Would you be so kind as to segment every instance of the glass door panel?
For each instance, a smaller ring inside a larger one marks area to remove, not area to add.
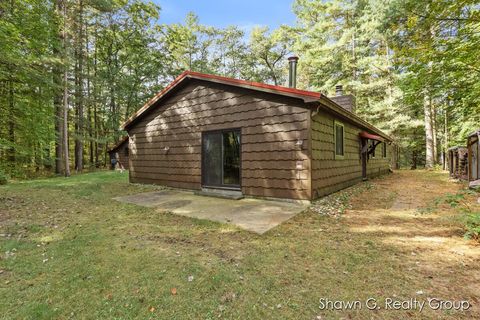
[[[223,132],[223,185],[240,185],[240,133],[237,131],[230,131],[228,132]]]
[[[203,136],[203,183],[206,185],[220,185],[222,182],[222,136],[216,133],[205,133]]]
[[[240,130],[221,130],[223,131],[207,132],[203,133],[202,144],[202,184],[206,186],[229,187],[240,188],[240,142]]]

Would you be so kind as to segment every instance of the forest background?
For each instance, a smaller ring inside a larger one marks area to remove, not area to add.
[[[67,175],[73,170],[80,172],[108,165],[107,150],[126,134],[119,129],[121,123],[184,70],[189,70],[285,86],[287,78],[287,57],[293,54],[300,56],[297,87],[333,95],[336,84],[342,84],[346,92],[356,96],[357,114],[394,137],[400,149],[400,162],[405,168],[442,166],[446,149],[455,145],[464,145],[467,134],[478,128],[480,121],[480,11],[477,1],[433,0],[296,0],[291,4],[297,22],[273,29],[259,26],[247,33],[237,25],[219,28],[202,24],[195,12],[189,13],[183,23],[163,23],[160,5],[140,0],[7,0],[0,2],[0,175],[23,178],[53,173]]]

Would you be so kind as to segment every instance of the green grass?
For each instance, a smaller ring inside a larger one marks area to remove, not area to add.
[[[365,299],[369,297],[410,297],[417,289],[431,286],[430,280],[407,271],[410,252],[382,241],[381,237],[365,233],[354,233],[341,217],[334,218],[307,211],[261,236],[217,223],[186,218],[112,200],[116,196],[154,190],[159,187],[128,184],[128,173],[100,172],[69,177],[16,182],[0,187],[0,281],[0,317],[7,319],[49,319],[56,318],[107,319],[315,319],[318,314],[328,319],[341,317],[367,319],[378,316],[384,319],[395,319],[406,313],[396,312],[372,313],[368,311],[319,311],[319,298],[340,299]],[[443,318],[448,314],[428,313],[414,314],[413,318]],[[399,256],[407,259],[399,263]],[[174,287],[178,294],[170,293]]]

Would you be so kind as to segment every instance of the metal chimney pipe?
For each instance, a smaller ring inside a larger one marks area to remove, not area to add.
[[[297,63],[299,58],[296,56],[292,56],[288,58],[289,64],[289,87],[292,88],[296,88],[296,84],[297,68]]]
[[[343,95],[343,86],[341,85],[336,85],[335,90],[336,88],[336,96],[338,97]]]

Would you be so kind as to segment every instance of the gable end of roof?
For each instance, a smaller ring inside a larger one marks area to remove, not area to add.
[[[171,91],[182,83],[189,79],[205,80],[206,81],[248,89],[295,98],[300,99],[306,103],[317,101],[322,95],[321,93],[290,88],[249,81],[230,78],[214,75],[206,74],[190,71],[185,71],[166,87],[145,103],[145,105],[136,112],[122,124],[121,129],[125,130],[141,118],[151,110],[158,101],[164,97]]]

